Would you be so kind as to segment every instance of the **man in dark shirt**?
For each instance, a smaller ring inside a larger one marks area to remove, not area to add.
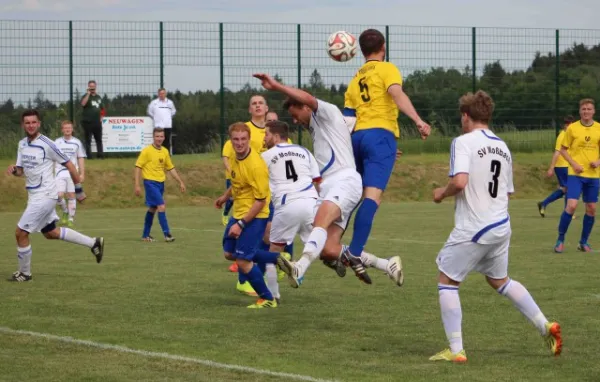
[[[85,148],[88,158],[91,158],[91,147],[92,135],[96,143],[97,151],[97,158],[104,158],[102,139],[102,112],[104,108],[102,104],[102,98],[96,92],[96,81],[90,79],[87,90],[81,101],[81,104],[83,108],[81,122],[84,131],[85,139]]]

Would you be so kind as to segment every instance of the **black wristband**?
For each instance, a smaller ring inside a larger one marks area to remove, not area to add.
[[[236,223],[243,229],[246,227],[246,223],[243,219],[239,219]]]

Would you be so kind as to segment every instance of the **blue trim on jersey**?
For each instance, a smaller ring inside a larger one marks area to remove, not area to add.
[[[41,176],[40,181],[40,183],[36,186],[27,187],[26,185],[26,188],[28,190],[32,190],[37,189],[41,187],[43,182],[43,178]]]
[[[332,166],[335,160],[335,154],[333,148],[331,148],[331,155],[332,155],[330,160],[320,172],[321,176]]]
[[[301,192],[306,191],[315,186],[311,183],[311,184],[303,189],[298,191],[293,191],[296,192]],[[286,201],[287,195],[289,194],[284,194],[282,198],[281,206],[282,205],[284,205]]]
[[[490,139],[493,140],[501,141],[503,140],[498,137],[491,136],[487,134],[485,130],[481,130],[484,135],[485,136]]]
[[[492,229],[507,223],[509,220],[509,216],[506,217],[506,218],[502,220],[495,223],[493,223],[485,227],[475,234],[471,240],[473,242],[477,243],[480,238],[486,233]]]
[[[356,117],[356,110],[351,108],[347,108],[345,107],[342,111],[343,116],[352,117]]]
[[[33,147],[41,149],[43,152],[43,159],[41,160],[45,160],[46,152],[44,148],[44,147],[37,145],[29,143],[28,144],[29,147]]]
[[[54,150],[57,155],[67,161],[69,161],[69,159],[63,152],[59,150],[55,143],[48,138],[43,135],[40,135],[39,138],[41,141],[47,143],[50,148]]]

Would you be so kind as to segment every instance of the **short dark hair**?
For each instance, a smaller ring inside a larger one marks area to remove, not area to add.
[[[375,53],[378,53],[383,47],[385,43],[385,38],[383,34],[379,31],[375,29],[368,29],[363,31],[359,37],[359,45],[363,56],[367,57]]]
[[[41,122],[41,117],[39,112],[35,109],[28,109],[23,112],[21,116],[21,122],[24,122],[25,117],[32,116],[36,116],[39,122],[40,120]]]
[[[89,80],[88,83],[88,85],[93,83],[93,84],[97,85],[96,81],[94,80]]]
[[[269,130],[272,134],[276,134],[280,136],[282,140],[287,140],[289,136],[289,127],[287,123],[282,121],[268,121],[265,126],[270,129]]]
[[[489,124],[495,107],[493,100],[487,93],[479,89],[475,94],[469,92],[461,97],[459,101],[459,109],[461,113],[465,113],[475,122],[481,122],[479,123]]]
[[[164,128],[154,128],[153,131],[153,136],[157,133],[164,133]]]
[[[570,124],[576,121],[575,117],[571,115],[568,115],[565,117],[563,122],[566,124]]]

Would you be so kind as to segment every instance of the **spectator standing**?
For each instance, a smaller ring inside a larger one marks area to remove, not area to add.
[[[163,87],[158,90],[158,97],[150,102],[147,109],[147,113],[153,120],[154,128],[159,128],[164,129],[165,137],[163,145],[172,155],[172,141],[171,137],[172,127],[172,118],[176,113],[176,109],[173,102],[166,97],[167,93]]]
[[[89,80],[87,91],[81,100],[81,104],[83,108],[81,122],[84,131],[85,149],[88,154],[88,159],[91,159],[91,147],[92,135],[96,143],[97,151],[97,158],[103,159],[104,157],[102,138],[102,117],[104,113],[104,107],[102,104],[102,98],[97,93],[97,85],[95,80]]]

